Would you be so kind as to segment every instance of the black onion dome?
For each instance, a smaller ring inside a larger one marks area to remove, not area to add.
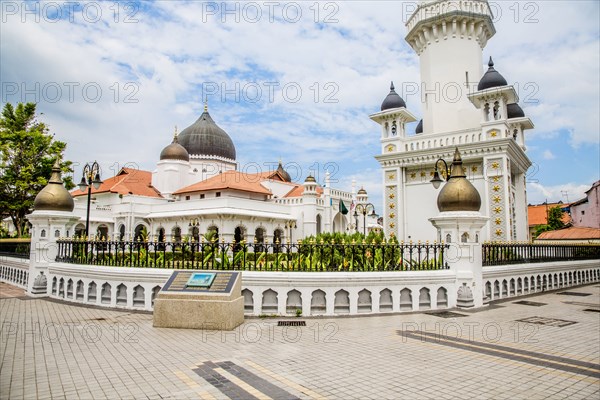
[[[488,63],[489,68],[488,69],[481,79],[478,85],[478,91],[496,87],[505,86],[507,85],[507,81],[499,72],[494,69],[494,64],[491,56]]]
[[[395,108],[406,107],[406,103],[395,91],[393,82],[391,82],[390,91],[384,100],[381,106],[381,111]]]
[[[423,133],[423,119],[421,119],[416,127],[415,132],[416,134],[420,134]]]
[[[189,155],[217,156],[232,160],[236,160],[236,152],[235,147],[231,139],[227,133],[215,123],[206,109],[196,122],[183,130],[180,134],[178,140],[181,145],[186,149]]]
[[[525,117],[525,114],[521,107],[516,103],[512,103],[507,105],[507,117],[508,119],[515,118],[520,118]]]
[[[280,160],[278,167],[276,171],[281,175],[285,182],[291,182],[291,177],[287,171],[283,168],[281,161]]]
[[[171,144],[170,144],[163,149],[160,154],[160,160],[165,160],[169,159],[172,160],[176,160],[189,161],[189,155],[187,150],[183,146],[178,143],[178,139],[177,135],[175,135]]]

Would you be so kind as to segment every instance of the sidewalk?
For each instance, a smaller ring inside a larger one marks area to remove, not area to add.
[[[0,284],[0,399],[67,398],[144,398],[261,399],[265,398],[410,399],[488,398],[493,399],[600,398],[600,286],[596,284],[565,290],[568,294],[548,293],[496,304],[481,311],[452,310],[438,315],[425,313],[355,318],[308,319],[249,319],[235,331],[229,332],[152,328],[152,314],[94,308],[53,301],[23,297],[23,290]],[[278,321],[306,321],[306,326],[277,326]]]

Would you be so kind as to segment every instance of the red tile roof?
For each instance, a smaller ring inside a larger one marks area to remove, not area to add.
[[[539,235],[536,240],[581,240],[596,239],[600,239],[600,229],[596,228],[571,227],[569,228],[544,232]]]
[[[267,173],[249,174],[236,171],[228,171],[212,177],[208,179],[180,189],[174,192],[175,195],[180,194],[213,190],[220,190],[229,189],[268,195],[272,193],[266,188],[259,183],[268,178],[268,175],[273,175]]]
[[[548,203],[550,204],[530,205],[528,207],[528,222],[529,226],[543,225],[547,224],[547,214],[550,209],[554,207],[558,207],[565,208],[569,206],[569,204],[559,203]],[[565,212],[562,217],[562,221],[566,224],[570,222],[570,218],[569,214]]]
[[[299,197],[303,195],[304,190],[304,186],[301,184],[295,184],[295,187],[283,197],[287,198],[294,197]],[[319,186],[318,185],[316,189],[317,193],[318,198],[319,197],[321,196],[323,192],[323,188]]]
[[[151,183],[153,174],[149,171],[127,168],[122,168],[116,176],[104,180],[98,189],[92,187],[92,194],[107,193],[116,193],[125,195],[130,194],[149,197],[162,197],[157,189],[153,187]],[[71,192],[72,197],[82,196],[87,194],[87,190],[82,193],[78,188]]]

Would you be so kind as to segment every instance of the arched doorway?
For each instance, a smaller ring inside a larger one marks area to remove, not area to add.
[[[214,241],[218,241],[219,237],[219,230],[217,226],[211,225],[207,230],[207,231],[205,235],[205,239],[210,242]]]
[[[81,237],[85,235],[85,225],[81,224],[77,224],[74,231],[74,236],[77,237]]]
[[[242,245],[240,244],[244,239],[245,241],[245,229],[241,226],[237,226],[234,231],[234,240],[235,244],[234,247],[234,251],[238,251],[242,249]]]
[[[148,234],[147,229],[143,224],[140,224],[136,226],[134,233],[134,240],[137,241],[144,241],[148,238]]]
[[[109,236],[108,235],[108,227],[105,225],[100,225],[97,229],[97,235],[99,240],[110,240]]]
[[[317,235],[321,234],[322,230],[322,218],[320,214],[317,214],[316,219],[316,233]]]
[[[258,227],[260,228],[256,228],[254,240],[256,244],[255,247],[255,252],[260,252],[264,251],[264,245],[263,247],[264,241],[264,235],[265,231],[264,228]]]

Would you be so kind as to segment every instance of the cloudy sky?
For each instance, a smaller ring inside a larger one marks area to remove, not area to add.
[[[332,173],[337,188],[348,189],[352,179],[365,186],[377,206],[381,201],[381,174],[374,157],[379,151],[379,127],[367,117],[378,110],[392,79],[399,89],[406,82],[419,82],[418,58],[405,41],[405,23],[417,2],[368,1],[250,2],[151,1],[137,2],[17,2],[3,0],[2,7],[0,76],[3,102],[37,101],[41,120],[48,123],[57,139],[68,142],[66,157],[76,164],[75,178],[79,180],[83,163],[98,159],[107,178],[124,165],[153,170],[161,149],[171,141],[175,124],[181,130],[194,122],[201,112],[203,99],[207,97],[212,117],[233,138],[242,172],[268,169],[281,158],[294,178],[303,179],[311,170],[322,183],[326,169]],[[483,51],[484,61],[492,54],[498,70],[519,92],[523,109],[537,127],[527,133],[528,154],[534,164],[528,175],[528,202],[577,200],[600,175],[599,70],[599,1],[501,1],[491,3],[497,32]],[[408,107],[417,117],[421,115],[418,97],[408,97]]]

